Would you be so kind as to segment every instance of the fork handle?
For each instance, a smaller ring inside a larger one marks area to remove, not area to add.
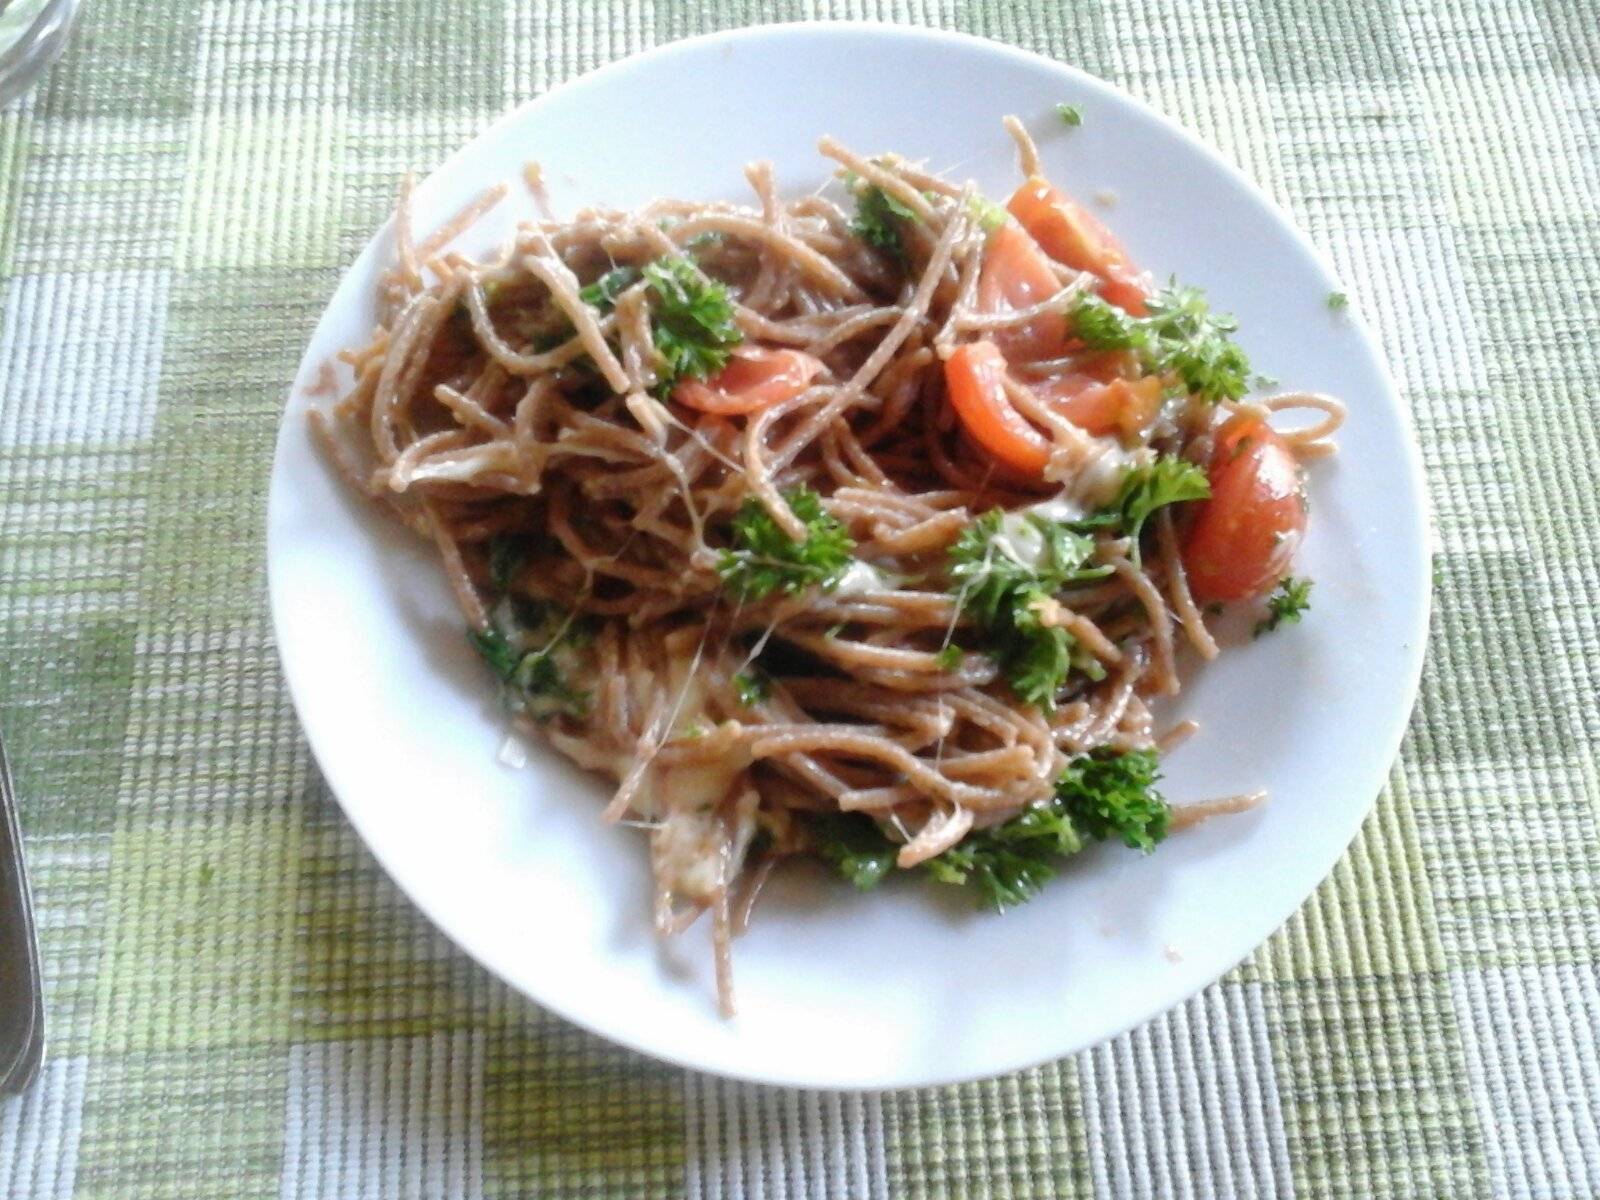
[[[43,1057],[43,1014],[41,980],[30,895],[22,854],[21,838],[8,762],[0,740],[0,1095],[21,1091],[31,1080]]]

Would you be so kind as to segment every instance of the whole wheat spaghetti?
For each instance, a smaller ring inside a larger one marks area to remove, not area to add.
[[[1150,703],[1179,689],[1180,657],[1215,657],[1209,607],[1268,599],[1262,626],[1298,618],[1308,586],[1288,573],[1305,521],[1301,460],[1328,453],[1343,410],[1331,397],[1295,393],[1247,402],[1246,364],[1231,325],[1190,288],[1156,289],[1097,220],[1045,181],[1021,123],[1008,120],[1029,175],[1005,208],[891,154],[867,158],[823,138],[836,186],[786,202],[767,163],[747,168],[754,204],[660,200],[637,211],[540,212],[492,261],[470,261],[447,248],[500,195],[496,192],[429,237],[411,231],[409,182],[398,221],[399,262],[382,280],[382,322],[369,344],[342,354],[355,382],[312,423],[352,485],[435,546],[466,623],[520,722],[617,786],[604,818],[648,831],[662,933],[711,915],[722,1004],[732,1012],[729,940],[776,861],[817,854],[862,887],[897,869],[971,886],[997,908],[1028,898],[1067,853],[1102,837],[1149,849],[1178,821],[1153,787],[1159,738]],[[1267,421],[1284,408],[1315,409],[1315,424],[1281,435]],[[1247,795],[1192,812],[1233,812],[1255,801]]]

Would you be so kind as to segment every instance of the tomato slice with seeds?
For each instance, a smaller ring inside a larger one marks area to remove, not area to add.
[[[1202,603],[1244,600],[1268,592],[1287,572],[1307,526],[1307,508],[1301,467],[1285,441],[1258,415],[1246,413],[1230,418],[1219,432],[1209,471],[1211,497],[1197,505],[1196,517],[1185,538],[1181,556],[1193,596]]]

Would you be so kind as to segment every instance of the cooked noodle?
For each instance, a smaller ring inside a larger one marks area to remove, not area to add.
[[[536,602],[555,617],[536,644],[563,680],[536,718],[557,749],[619,784],[605,817],[650,830],[658,928],[666,934],[711,913],[719,994],[731,1012],[730,945],[773,861],[806,847],[806,813],[867,812],[898,847],[899,867],[919,865],[1048,799],[1066,764],[1091,751],[1155,750],[1150,700],[1178,691],[1178,632],[1203,659],[1218,654],[1179,553],[1184,514],[1160,510],[1143,550],[1111,529],[1093,534],[1097,572],[1034,607],[1041,625],[1061,629],[1085,657],[1047,707],[1021,701],[946,572],[949,548],[981,513],[1059,503],[1084,514],[1110,502],[1127,470],[1162,453],[1204,463],[1222,419],[1248,406],[1177,394],[1133,436],[1092,436],[1041,390],[1094,358],[1078,350],[1020,363],[1005,385],[1012,404],[1048,451],[1042,479],[1020,479],[977,450],[952,414],[944,363],[962,345],[1063,321],[1098,278],[1061,266],[1050,293],[998,312],[979,303],[987,237],[974,193],[893,157],[864,158],[825,138],[821,153],[909,212],[899,261],[863,244],[845,210],[822,194],[782,202],[769,164],[749,168],[756,207],[660,201],[639,213],[587,209],[564,221],[551,214],[537,168],[525,176],[540,209],[502,258],[476,263],[446,252],[450,241],[501,198],[500,188],[421,241],[411,231],[409,177],[397,217],[398,265],[383,277],[383,322],[369,346],[343,354],[357,380],[337,406],[313,414],[315,431],[352,484],[434,543],[467,625],[482,637],[505,636],[509,616]],[[601,306],[584,291],[607,273],[683,253],[728,290],[745,349],[782,348],[817,364],[807,384],[755,412],[709,412],[662,390],[657,315],[647,282],[630,272]],[[791,498],[808,488],[854,542],[852,569],[825,587],[739,599],[719,572],[734,517],[752,497],[790,540],[804,541],[809,523]],[[1285,439],[1303,457],[1325,454],[1344,411],[1332,398],[1298,393],[1263,401],[1259,411],[1314,408],[1322,419]],[[1029,175],[1038,172],[1038,153],[1018,121],[1007,119]],[[1242,800],[1179,809],[1174,824],[1245,806]],[[510,535],[521,556],[508,568],[495,558]],[[746,680],[758,666],[770,690],[750,696]]]

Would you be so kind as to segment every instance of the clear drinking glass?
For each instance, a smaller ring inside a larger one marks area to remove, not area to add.
[[[59,53],[65,41],[79,0],[0,0],[0,106],[21,94]]]

